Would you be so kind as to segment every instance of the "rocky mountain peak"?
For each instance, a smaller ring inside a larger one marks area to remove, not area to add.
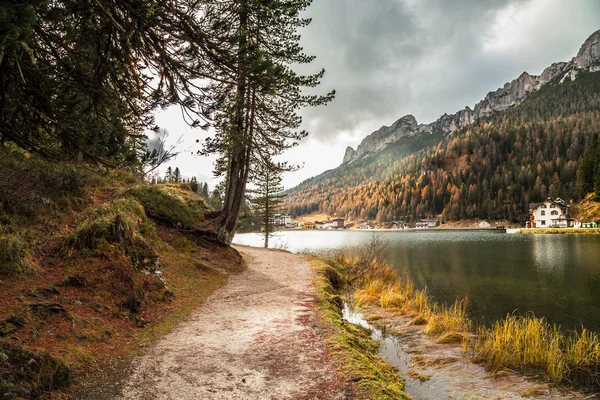
[[[451,134],[471,124],[496,112],[502,112],[519,104],[544,85],[560,77],[559,85],[568,80],[572,81],[576,79],[579,73],[583,71],[595,72],[600,71],[600,29],[589,37],[582,45],[577,55],[569,62],[557,62],[550,65],[539,76],[523,72],[519,77],[493,92],[489,92],[484,99],[477,103],[473,109],[467,107],[453,114],[444,114],[435,121],[429,124],[418,125],[413,115],[407,115],[401,118],[389,127],[384,126],[364,139],[355,151],[351,148],[347,149],[344,158],[344,162],[348,162],[366,155],[380,150],[403,137],[408,136],[437,133]]]
[[[343,163],[345,163],[353,158],[356,152],[352,147],[348,146],[346,149],[345,154],[343,159]]]
[[[382,127],[365,138],[357,148],[356,151],[350,147],[346,149],[346,151],[343,162],[347,162],[353,159],[375,152],[384,148],[389,144],[394,142],[405,136],[412,136],[417,134],[418,123],[413,115],[406,115],[395,122],[390,126],[384,126]]]
[[[600,29],[594,33],[584,42],[577,55],[572,61],[575,67],[579,69],[589,69],[593,72],[600,70]]]

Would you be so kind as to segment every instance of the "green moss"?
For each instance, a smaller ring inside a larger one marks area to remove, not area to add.
[[[138,200],[143,206],[148,216],[171,224],[178,227],[185,228],[192,228],[200,224],[204,221],[204,216],[209,207],[202,198],[185,186],[177,185],[139,185],[125,191],[122,197],[132,197]]]
[[[94,209],[79,223],[73,235],[67,239],[67,243],[72,247],[78,249],[95,249],[100,247],[104,243],[116,243],[125,242],[130,243],[136,238],[140,238],[153,232],[153,228],[147,220],[143,207],[135,199],[129,198],[120,198],[107,205],[101,206]]]
[[[338,264],[332,263],[328,265],[317,259],[310,261],[318,274],[315,282],[318,306],[321,314],[321,321],[327,333],[327,340],[332,354],[338,363],[341,376],[348,381],[355,382],[363,392],[361,398],[378,399],[404,399],[409,398],[404,391],[404,380],[397,374],[396,368],[377,357],[379,343],[371,338],[370,331],[343,320],[339,292],[342,288]]]

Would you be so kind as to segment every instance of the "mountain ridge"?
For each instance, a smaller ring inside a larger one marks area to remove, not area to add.
[[[410,115],[403,116],[390,126],[384,126],[364,138],[356,149],[348,146],[345,153],[342,164],[352,162],[365,156],[382,150],[391,144],[404,137],[436,133],[451,134],[484,118],[496,112],[502,112],[519,104],[543,86],[562,75],[560,83],[568,79],[572,81],[576,79],[578,74],[583,71],[593,72],[600,71],[600,29],[588,37],[579,50],[576,56],[568,62],[556,62],[545,68],[540,75],[534,75],[524,72],[517,78],[494,91],[490,92],[471,109],[469,106],[453,114],[444,114],[434,122],[427,124],[418,124],[414,116]]]

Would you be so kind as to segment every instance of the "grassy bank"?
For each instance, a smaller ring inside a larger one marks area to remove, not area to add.
[[[462,343],[464,349],[476,362],[484,364],[493,375],[507,369],[530,374],[537,374],[554,383],[569,384],[579,387],[596,389],[600,387],[600,336],[583,328],[578,332],[564,332],[561,328],[531,314],[521,316],[511,315],[495,323],[492,327],[476,326],[467,315],[467,301],[457,301],[451,305],[440,304],[432,300],[424,289],[418,290],[409,278],[398,276],[392,267],[382,262],[364,262],[357,258],[338,256],[336,260],[337,269],[342,281],[351,283],[353,290],[353,300],[357,305],[373,309],[382,308],[410,318],[412,324],[424,325],[424,333],[435,337],[439,343]]]
[[[52,392],[55,398],[92,377],[100,380],[109,378],[101,375],[105,367],[134,353],[151,341],[165,333],[226,281],[225,271],[234,272],[243,269],[241,257],[233,250],[184,233],[193,227],[202,225],[208,205],[185,185],[169,185],[151,186],[143,184],[134,171],[95,172],[87,165],[49,163],[12,148],[2,148],[0,156],[0,283],[3,289],[0,295],[0,397],[38,398]]]
[[[343,279],[343,266],[333,262],[326,263],[317,259],[310,261],[317,273],[315,284],[320,318],[319,322],[327,337],[327,341],[332,354],[339,366],[339,371],[344,379],[349,382],[353,382],[359,393],[359,398],[370,399],[396,399],[409,398],[404,392],[404,381],[396,372],[395,368],[377,357],[379,343],[371,338],[369,331],[359,326],[344,321],[342,317],[342,300],[340,296],[341,292],[346,285]]]

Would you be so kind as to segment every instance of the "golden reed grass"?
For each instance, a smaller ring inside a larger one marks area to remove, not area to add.
[[[530,313],[525,315],[509,315],[505,318],[497,321],[490,327],[474,325],[467,314],[467,300],[458,300],[452,305],[439,304],[428,296],[426,289],[416,290],[413,282],[406,276],[399,276],[389,264],[375,260],[359,269],[356,265],[360,260],[338,256],[336,261],[345,267],[347,281],[351,282],[354,289],[353,297],[356,304],[363,306],[376,306],[397,311],[403,315],[412,317],[426,325],[424,330],[425,334],[437,336],[440,343],[451,343],[462,342],[464,351],[472,354],[474,361],[484,364],[493,374],[506,369],[530,373],[542,373],[551,381],[557,383],[568,383],[586,387],[600,387],[600,336],[582,327],[580,332],[564,332],[559,326],[550,324],[543,318],[539,318]]]

